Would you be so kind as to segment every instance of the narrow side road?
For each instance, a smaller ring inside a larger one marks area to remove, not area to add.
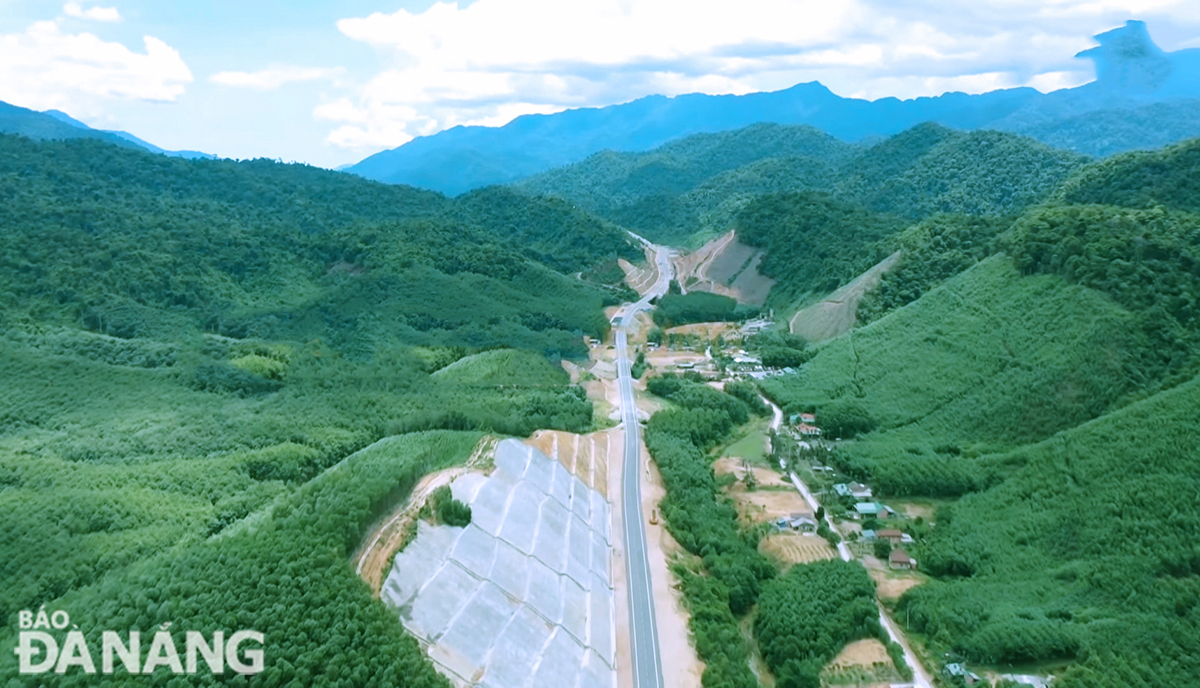
[[[663,688],[663,678],[646,537],[645,523],[641,503],[641,457],[639,437],[640,429],[631,375],[631,362],[628,351],[628,334],[639,312],[650,309],[650,300],[667,292],[672,273],[669,249],[655,246],[659,277],[653,288],[638,301],[625,309],[616,331],[616,349],[622,424],[624,432],[624,460],[622,480],[622,508],[629,594],[630,639],[634,684],[637,688]]]
[[[900,645],[904,652],[905,661],[913,671],[913,684],[918,688],[932,688],[932,679],[924,667],[917,659],[906,639],[878,600],[876,600],[881,624],[893,641]],[[815,514],[820,505],[805,483],[793,472],[789,472],[790,480]],[[783,417],[782,409],[764,396],[761,399],[772,409],[773,417],[770,427],[778,434]],[[854,560],[845,541],[840,541],[836,547],[843,560],[848,562]],[[836,532],[832,518],[827,512],[824,519],[831,530]]]

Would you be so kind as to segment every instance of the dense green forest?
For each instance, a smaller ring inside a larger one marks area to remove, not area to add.
[[[600,334],[607,326],[599,307],[616,296],[554,270],[578,271],[618,255],[637,256],[620,229],[552,200],[526,198],[500,190],[478,192],[461,201],[312,168],[261,161],[185,161],[118,148],[87,140],[36,143],[10,135],[0,138],[0,218],[6,236],[0,259],[0,288],[10,295],[0,311],[4,323],[19,324],[23,319],[76,326],[124,338],[169,336],[182,330],[271,339],[322,339],[340,349],[368,354],[373,347],[401,344],[508,345],[563,355],[583,352],[578,333]],[[511,229],[522,217],[522,234],[514,241]]]
[[[186,533],[174,548],[158,553],[135,550],[122,531],[137,526],[150,530],[173,526],[164,514],[136,506],[93,511],[68,506],[83,490],[60,490],[56,507],[76,515],[63,525],[94,529],[106,542],[89,542],[90,546],[105,545],[128,560],[128,568],[97,579],[93,585],[65,589],[49,608],[67,610],[92,647],[99,647],[102,629],[151,629],[169,620],[171,632],[179,638],[192,629],[210,637],[215,630],[254,629],[264,634],[264,670],[257,679],[267,685],[362,685],[449,686],[433,669],[415,640],[404,632],[391,611],[375,601],[347,563],[369,523],[406,495],[425,473],[465,461],[480,434],[439,431],[388,438],[350,456],[294,492],[260,502],[252,517],[210,539]],[[155,464],[159,490],[171,493],[179,511],[207,502],[207,495],[227,488],[203,459],[169,467]],[[76,671],[19,677],[11,654],[0,661],[0,676],[9,686],[94,685],[97,677]],[[42,559],[6,556],[3,563],[6,581],[37,581]],[[84,478],[88,466],[73,472],[35,466],[41,477],[24,473],[18,478],[30,482]],[[204,671],[188,679],[188,685],[246,684],[245,678],[234,674],[215,675]],[[112,471],[92,475],[115,489],[114,475],[131,485],[153,484],[153,477]],[[47,559],[55,556],[46,546],[46,530],[27,531],[25,547]],[[19,502],[5,490],[6,509],[14,511]],[[12,646],[13,625],[5,625],[5,646]],[[83,567],[59,558],[54,569]],[[120,668],[112,681],[123,684],[127,677]],[[109,524],[97,525],[96,518],[108,518]],[[168,679],[165,671],[155,681]]]
[[[723,205],[734,196],[761,193],[763,184],[781,189],[792,188],[790,182],[813,176],[806,169],[832,166],[849,157],[854,147],[812,127],[761,123],[733,131],[689,136],[646,152],[600,152],[578,163],[536,175],[512,186],[523,193],[558,196],[630,228],[659,243],[686,244],[701,227],[714,224],[709,216],[715,214],[728,218],[730,206]],[[786,173],[774,168],[741,174],[741,168],[783,158],[789,159]]]
[[[1196,171],[1200,140],[1154,152],[1126,154],[1080,168],[1044,203],[1010,216],[934,215],[867,248],[902,251],[905,257],[862,308],[868,324],[820,346],[798,374],[763,381],[764,390],[792,411],[814,411],[823,428],[855,416],[854,440],[839,443],[830,461],[852,478],[869,481],[883,498],[911,495],[959,499],[937,511],[936,527],[915,544],[915,555],[935,581],[905,593],[899,608],[934,650],[986,665],[1059,663],[1057,686],[1186,685],[1196,677],[1200,589],[1197,543],[1195,413],[1200,367],[1200,220]]]
[[[521,192],[561,197],[635,230],[653,241],[693,246],[735,227],[743,228],[738,213],[761,196],[784,192],[819,191],[866,210],[913,220],[941,212],[974,215],[1014,213],[1041,201],[1088,158],[1055,149],[1020,135],[990,131],[959,132],[934,124],[923,124],[879,142],[868,144],[846,144],[809,127],[760,124],[732,132],[694,135],[644,153],[601,152],[581,162],[546,172],[513,185]]]
[[[554,199],[532,199],[499,188],[456,199],[303,166],[261,161],[185,161],[85,140],[39,142],[0,135],[0,380],[0,510],[0,616],[11,621],[21,609],[64,608],[91,638],[101,629],[150,628],[169,619],[176,629],[254,628],[267,634],[267,682],[308,684],[445,686],[393,615],[373,600],[346,561],[369,522],[397,501],[425,472],[465,460],[483,432],[524,436],[541,427],[585,432],[593,427],[592,405],[559,365],[559,358],[584,354],[583,335],[602,336],[609,326],[601,308],[625,294],[576,275],[636,255],[624,230]],[[0,684],[16,672],[12,653],[0,657]],[[453,505],[446,517],[460,523],[470,516]],[[83,676],[69,674],[61,682],[81,685]]]
[[[681,294],[677,283],[672,281],[670,291],[659,299],[657,306],[652,315],[655,324],[663,328],[668,328],[689,323],[731,321],[739,321],[754,317],[759,313],[757,308],[739,305],[736,300],[727,296],[699,291],[693,291],[686,294]]]
[[[661,474],[666,494],[660,505],[667,528],[683,548],[700,559],[696,570],[678,564],[673,570],[680,579],[690,616],[690,626],[700,658],[707,664],[702,677],[704,688],[753,688],[758,684],[749,668],[747,648],[737,620],[752,609],[763,582],[776,574],[773,564],[757,550],[759,535],[739,528],[736,510],[722,493],[713,472],[708,450],[749,417],[749,407],[741,400],[687,377],[664,376],[649,379],[649,391],[677,403],[678,408],[656,412],[646,425],[645,442]]]
[[[765,249],[766,255],[758,268],[761,273],[777,281],[767,301],[770,306],[785,307],[813,292],[822,293],[832,291],[886,257],[883,240],[900,231],[905,225],[900,218],[871,211],[858,204],[842,201],[820,192],[790,192],[761,197],[749,203],[737,215],[738,237],[743,243]]]
[[[1067,659],[1080,662],[1060,675],[1061,686],[1189,685],[1200,669],[1200,512],[1195,496],[1200,492],[1200,457],[1195,448],[1195,410],[1200,407],[1200,380],[1195,380],[1035,445],[996,457],[1013,475],[993,489],[968,496],[942,513],[925,549],[924,567],[941,579],[908,592],[900,602],[915,628],[939,644],[976,661],[999,663]]]
[[[821,688],[821,671],[849,641],[865,638],[877,638],[887,645],[891,641],[881,625],[875,603],[875,585],[861,564],[838,559],[794,566],[784,575],[765,584],[753,623],[754,633],[766,663],[771,670],[778,688]],[[902,657],[902,653],[891,651],[891,655]]]

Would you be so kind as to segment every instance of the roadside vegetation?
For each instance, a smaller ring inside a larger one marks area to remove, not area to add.
[[[701,291],[693,291],[682,295],[678,283],[672,282],[669,292],[661,297],[652,315],[655,324],[661,328],[669,328],[686,324],[703,322],[742,321],[758,315],[758,309],[738,304],[736,300],[727,296]]]
[[[749,404],[736,397],[709,387],[694,377],[659,376],[648,380],[648,390],[681,406],[654,414],[646,428],[646,443],[661,473],[667,493],[660,506],[668,529],[683,548],[698,558],[696,567],[678,562],[672,569],[681,582],[698,654],[707,666],[701,679],[705,688],[757,687],[740,621],[752,615],[754,637],[779,687],[817,688],[821,670],[849,641],[872,636],[887,642],[874,605],[874,585],[860,566],[839,561],[797,565],[781,578],[775,565],[758,550],[761,528],[742,528],[737,512],[714,475],[710,450],[748,419]],[[753,388],[744,383],[729,383],[744,395]],[[756,412],[768,411],[755,394]]]

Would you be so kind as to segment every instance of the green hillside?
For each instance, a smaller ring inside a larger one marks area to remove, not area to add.
[[[526,193],[554,195],[569,199],[586,208],[603,214],[645,198],[680,195],[715,175],[766,159],[798,156],[835,163],[847,158],[854,147],[812,127],[763,123],[732,131],[688,136],[647,152],[623,153],[608,151],[598,153],[578,163],[537,175],[513,186]]]
[[[759,267],[759,272],[776,280],[767,304],[783,309],[812,294],[823,294],[832,291],[889,255],[882,242],[901,230],[906,222],[900,218],[871,211],[855,203],[843,201],[820,192],[793,192],[762,196],[747,204],[735,217],[739,240],[748,245],[764,249],[766,254]]]
[[[1048,200],[1013,217],[939,214],[875,242],[851,240],[861,251],[902,250],[903,261],[864,307],[870,323],[820,346],[798,374],[765,380],[762,388],[793,411],[814,410],[827,436],[842,437],[830,461],[850,477],[869,481],[884,500],[921,496],[946,500],[930,524],[908,525],[917,540],[909,549],[934,581],[906,592],[896,611],[927,643],[931,652],[1005,670],[1013,665],[1058,675],[1062,686],[1186,685],[1196,677],[1200,622],[1200,563],[1195,409],[1200,398],[1200,215],[1196,214],[1194,170],[1199,141],[1154,152],[1127,154],[1080,168]]]
[[[1027,138],[995,131],[957,132],[932,124],[922,124],[867,149],[846,164],[834,187],[836,196],[857,202],[872,210],[917,219],[940,212],[980,215],[1009,214],[1017,212],[1042,200],[1075,170],[1088,161],[1084,156],[1055,149]]]
[[[1014,446],[1041,439],[1101,415],[1126,394],[1136,390],[1144,338],[1140,337],[1134,317],[1097,293],[1052,276],[1021,277],[1006,257],[995,257],[977,265],[907,307],[824,346],[799,375],[768,379],[763,386],[790,408],[816,408],[818,412],[835,400],[851,400],[865,409],[878,428],[846,450],[847,458],[879,463],[882,472],[890,459],[902,461],[934,460],[965,450],[974,456],[993,447]],[[898,482],[905,492],[920,489]]]
[[[1200,407],[1200,378],[1169,391],[996,460],[1017,470],[1002,485],[964,498],[943,515],[923,551],[923,567],[940,579],[908,592],[899,604],[915,629],[970,659],[994,664],[1072,658],[1080,662],[1061,673],[1057,684],[1067,688],[1145,685],[1189,685],[1200,671],[1200,512],[1195,496],[1200,492],[1200,456],[1195,447],[1196,409]]]
[[[21,609],[66,608],[84,629],[151,627],[171,619],[179,630],[252,627],[268,634],[268,682],[445,685],[390,611],[373,601],[346,561],[370,521],[394,504],[425,472],[465,460],[483,432],[524,436],[545,427],[586,433],[592,426],[592,408],[581,388],[571,386],[557,359],[585,353],[582,334],[602,335],[609,326],[602,309],[621,295],[573,275],[633,254],[624,230],[559,201],[527,198],[502,190],[482,191],[460,200],[303,166],[261,161],[184,161],[83,140],[37,142],[0,135],[0,380],[0,509],[0,617],[10,619]],[[0,682],[17,681],[13,653],[0,657]],[[35,679],[79,686],[86,675]]]
[[[512,349],[500,349],[467,356],[435,372],[433,376],[441,380],[473,385],[497,385],[514,384],[556,386],[565,386],[568,382],[568,374],[561,368],[553,365],[543,357],[527,351]]]
[[[248,480],[229,468],[239,457],[154,464],[154,470],[50,463],[27,467],[14,475],[25,483],[6,487],[0,497],[10,514],[4,521],[4,535],[24,533],[25,541],[6,543],[0,565],[6,580],[24,584],[4,592],[6,617],[14,597],[30,605],[28,586],[52,584],[53,609],[67,609],[92,648],[99,648],[101,629],[152,629],[170,621],[172,633],[199,631],[206,637],[233,626],[263,632],[264,672],[256,678],[271,684],[329,685],[339,683],[442,687],[450,684],[436,673],[416,641],[402,629],[393,612],[374,599],[348,563],[370,523],[407,495],[425,473],[464,462],[481,436],[477,433],[440,431],[389,438],[359,451],[289,494],[261,489],[222,504],[240,515],[256,512],[254,517],[216,537],[206,537],[203,520],[214,496],[238,489]],[[12,654],[0,658],[0,676],[10,685],[95,686],[96,676],[77,671],[18,677]],[[201,672],[188,679],[189,686],[245,682],[244,676]],[[13,647],[15,626],[7,623],[0,637],[7,647]],[[18,552],[39,551],[44,557],[9,556],[15,543]]]
[[[763,123],[728,132],[692,135],[647,152],[632,153],[600,152],[578,163],[542,173],[513,185],[523,193],[551,195],[567,199],[659,242],[689,245],[703,242],[693,235],[705,228],[717,233],[725,231],[732,212],[739,206],[743,196],[790,188],[789,178],[810,180],[814,186],[827,184],[817,176],[850,157],[854,147],[811,127]]]
[[[479,347],[506,345],[558,353],[582,353],[579,331],[598,335],[608,326],[599,308],[616,297],[554,269],[580,270],[631,252],[622,229],[556,203],[499,193],[456,202],[432,193],[374,183],[348,175],[265,161],[185,161],[116,148],[92,141],[34,142],[5,135],[0,142],[0,220],[6,238],[0,252],[0,288],[8,294],[0,313],[11,324],[29,318],[124,337],[161,337],[199,331],[274,339],[321,339],[344,351],[366,355],[376,347],[400,344],[448,344]]]
[[[1126,153],[1089,166],[1081,170],[1063,185],[1056,197],[1066,202],[1077,204],[1102,204],[1136,208],[1151,208],[1158,206],[1193,212],[1200,212],[1200,140],[1194,139],[1154,151]]]
[[[559,196],[628,227],[657,242],[694,246],[737,225],[737,213],[760,196],[782,192],[821,191],[874,212],[916,219],[943,212],[978,215],[1018,212],[1048,196],[1059,183],[1088,160],[1084,156],[1055,149],[1016,134],[988,131],[960,132],[934,124],[923,124],[872,145],[846,144],[810,128],[762,124],[731,132],[691,136],[644,153],[599,153],[579,163],[540,174],[513,186],[521,192]]]

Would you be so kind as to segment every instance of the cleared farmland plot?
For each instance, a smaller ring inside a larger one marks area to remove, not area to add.
[[[761,540],[759,548],[762,552],[776,558],[786,565],[812,562],[837,558],[837,552],[824,539],[817,536],[790,532],[780,532],[770,534]]]

